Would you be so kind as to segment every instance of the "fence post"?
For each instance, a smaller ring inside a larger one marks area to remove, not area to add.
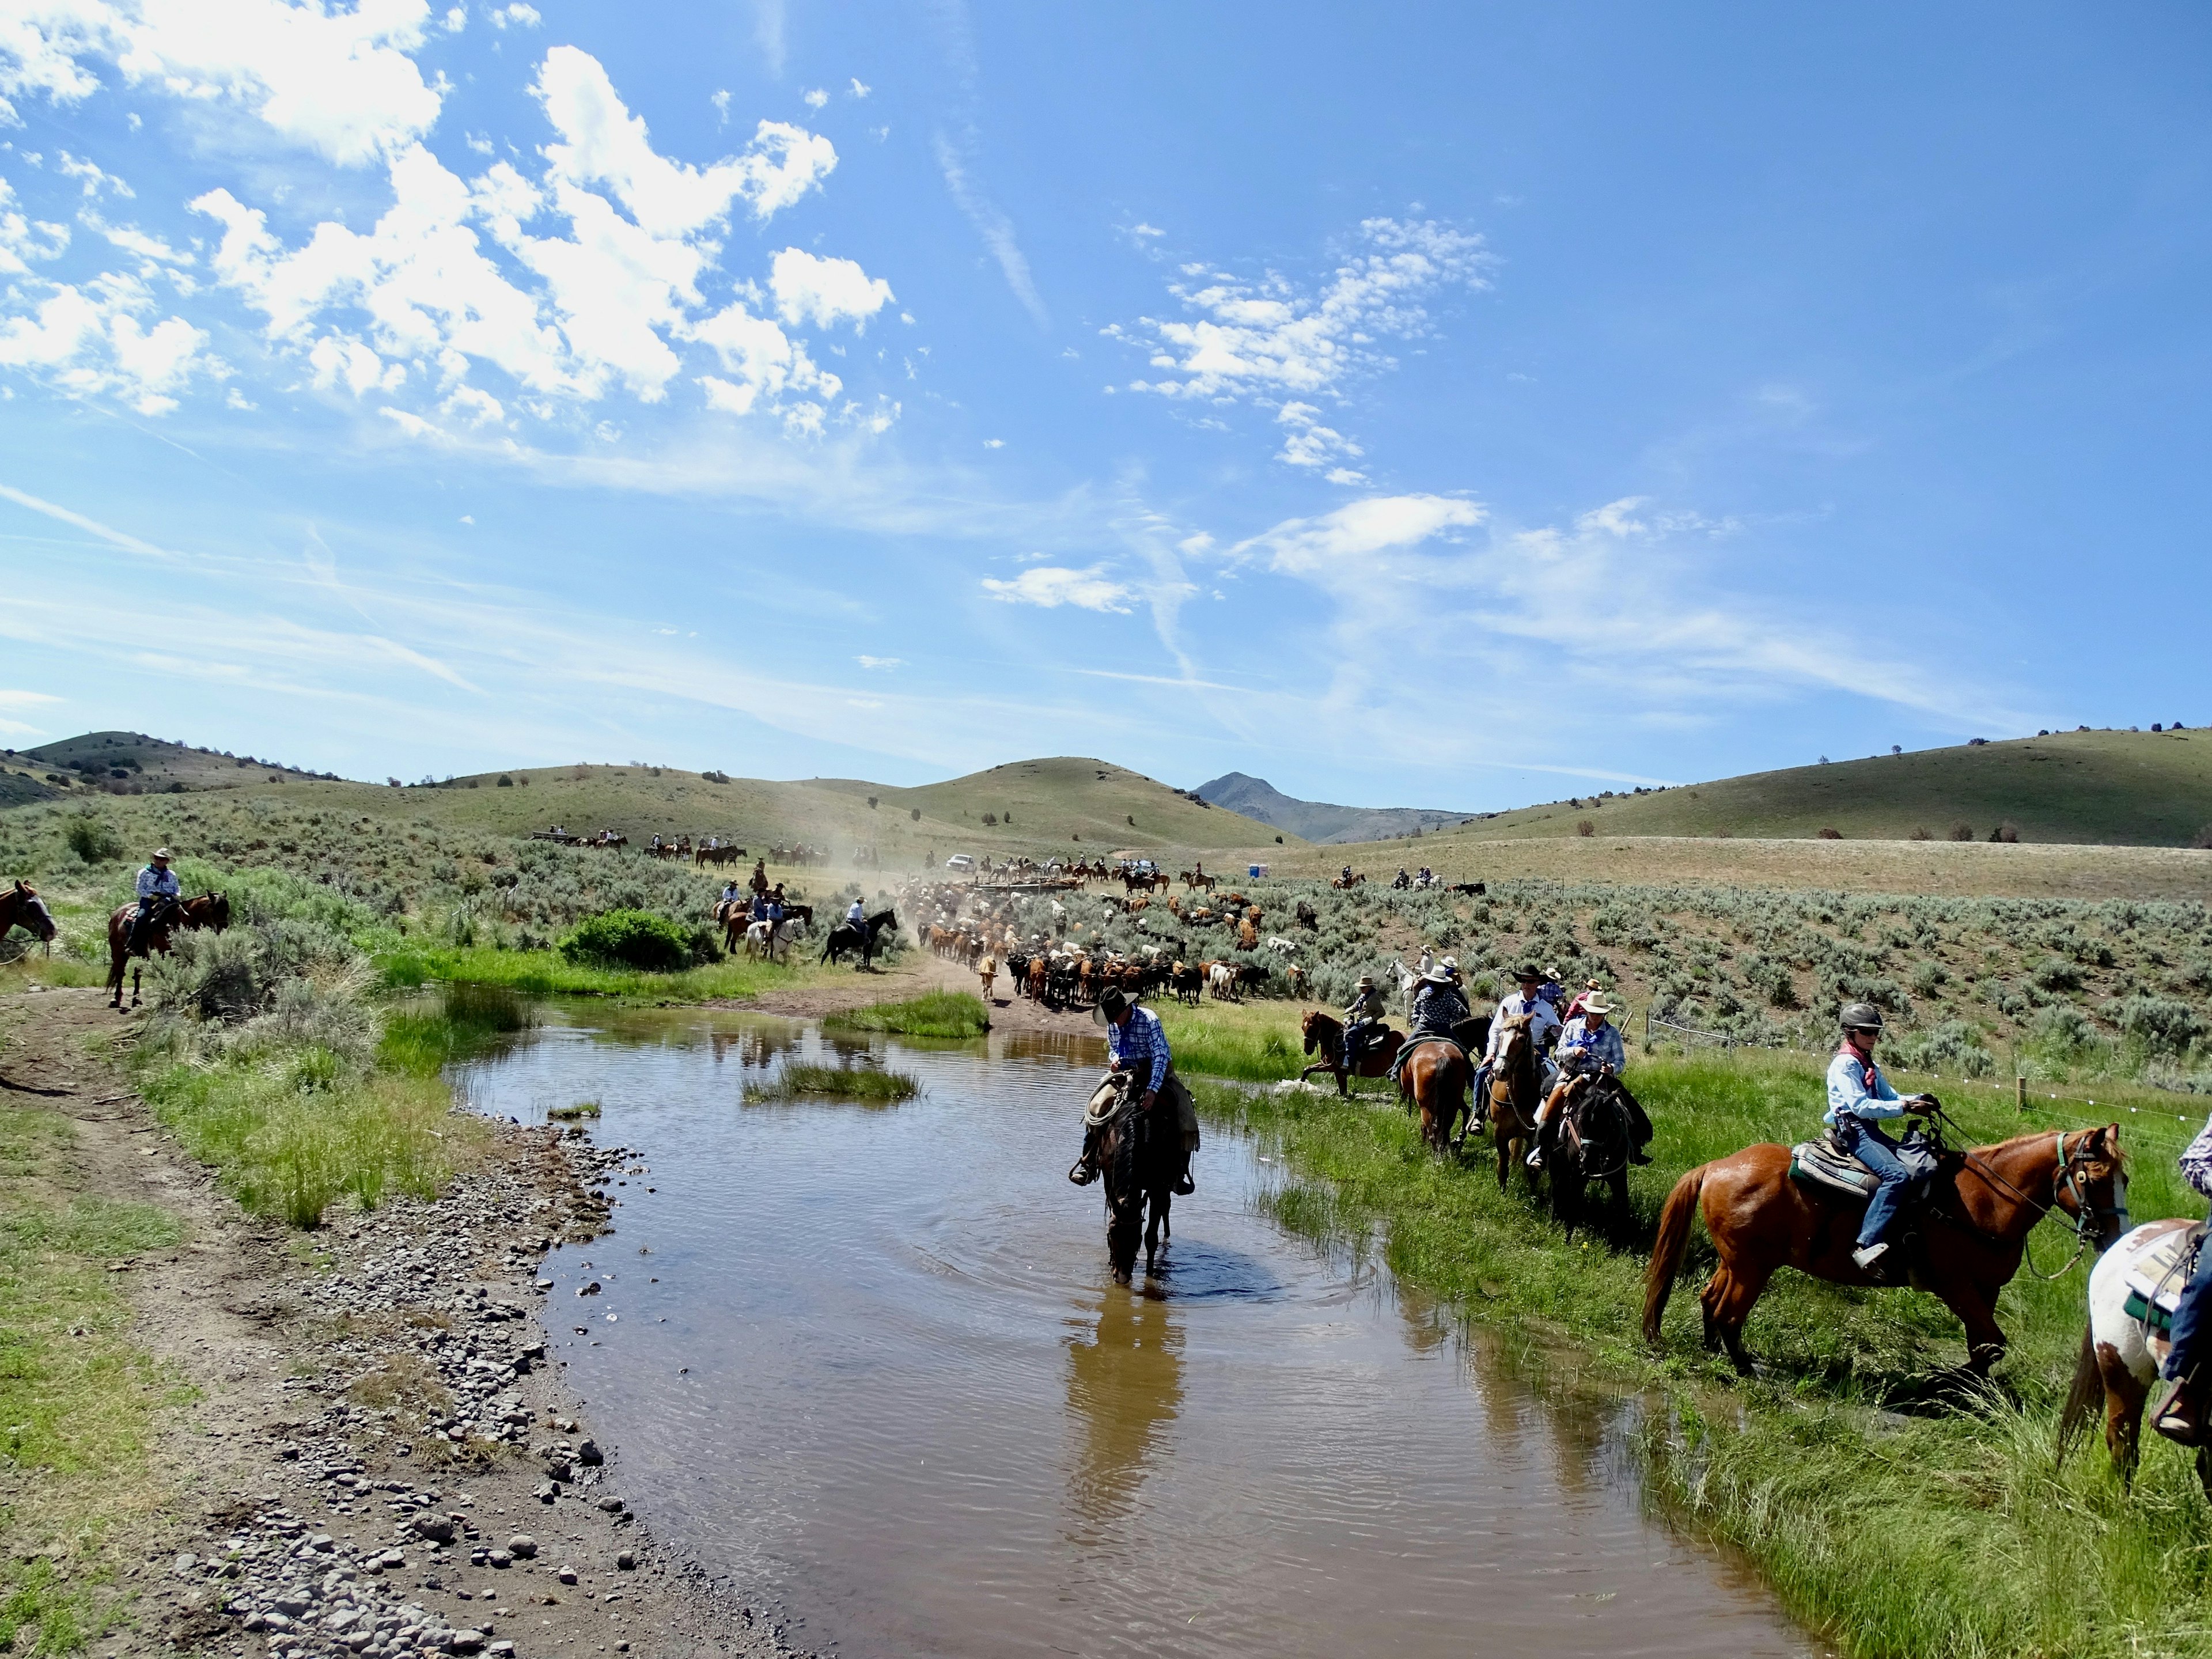
[[[2024,1077],[2015,1076],[2017,1109],[2023,1114],[2027,1109]]]

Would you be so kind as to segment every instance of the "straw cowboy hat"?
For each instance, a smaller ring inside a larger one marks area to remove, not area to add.
[[[1613,1006],[1601,994],[1593,994],[1585,998],[1581,1004],[1581,1011],[1584,1015],[1592,1014],[1608,1016],[1614,1012]]]

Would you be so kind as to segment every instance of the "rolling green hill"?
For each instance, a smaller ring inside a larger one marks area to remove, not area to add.
[[[66,787],[103,789],[113,793],[179,793],[198,789],[236,787],[276,777],[301,779],[316,775],[282,763],[185,745],[130,732],[106,731],[82,734],[20,752],[7,750],[6,759],[44,777],[51,772]]]
[[[1477,841],[1577,835],[1585,821],[1596,835],[1806,838],[1831,828],[1847,839],[1953,839],[1960,825],[1977,841],[2008,823],[2022,842],[2187,847],[2212,824],[2212,730],[2160,732],[2078,732],[1972,746],[1964,745],[1758,774],[1647,793],[1584,797],[1497,814],[1444,837]]]

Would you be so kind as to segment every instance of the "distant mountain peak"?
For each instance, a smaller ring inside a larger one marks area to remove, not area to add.
[[[1265,780],[1234,770],[1198,787],[1192,793],[1213,804],[1316,842],[1349,842],[1375,841],[1456,823],[1474,815],[1457,811],[1401,807],[1364,808],[1304,800],[1285,794]]]

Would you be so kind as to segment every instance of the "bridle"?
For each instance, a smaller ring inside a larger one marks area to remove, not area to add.
[[[1962,1154],[1963,1164],[2033,1209],[2036,1214],[2021,1242],[2023,1259],[2030,1276],[2046,1282],[2066,1275],[2096,1242],[2100,1220],[2110,1218],[2117,1222],[2119,1232],[2126,1232],[2130,1218],[2124,1200],[2109,1207],[2093,1204],[2080,1160],[2100,1131],[2079,1130],[2080,1139],[2071,1153],[2067,1148],[2068,1131],[2054,1131],[2054,1154],[2057,1163],[2051,1198],[2039,1201],[1972,1152]],[[2063,1195],[2073,1200],[2076,1240],[2075,1253],[2057,1269],[2047,1274],[2036,1268],[2027,1240],[2036,1222],[2057,1206]]]

